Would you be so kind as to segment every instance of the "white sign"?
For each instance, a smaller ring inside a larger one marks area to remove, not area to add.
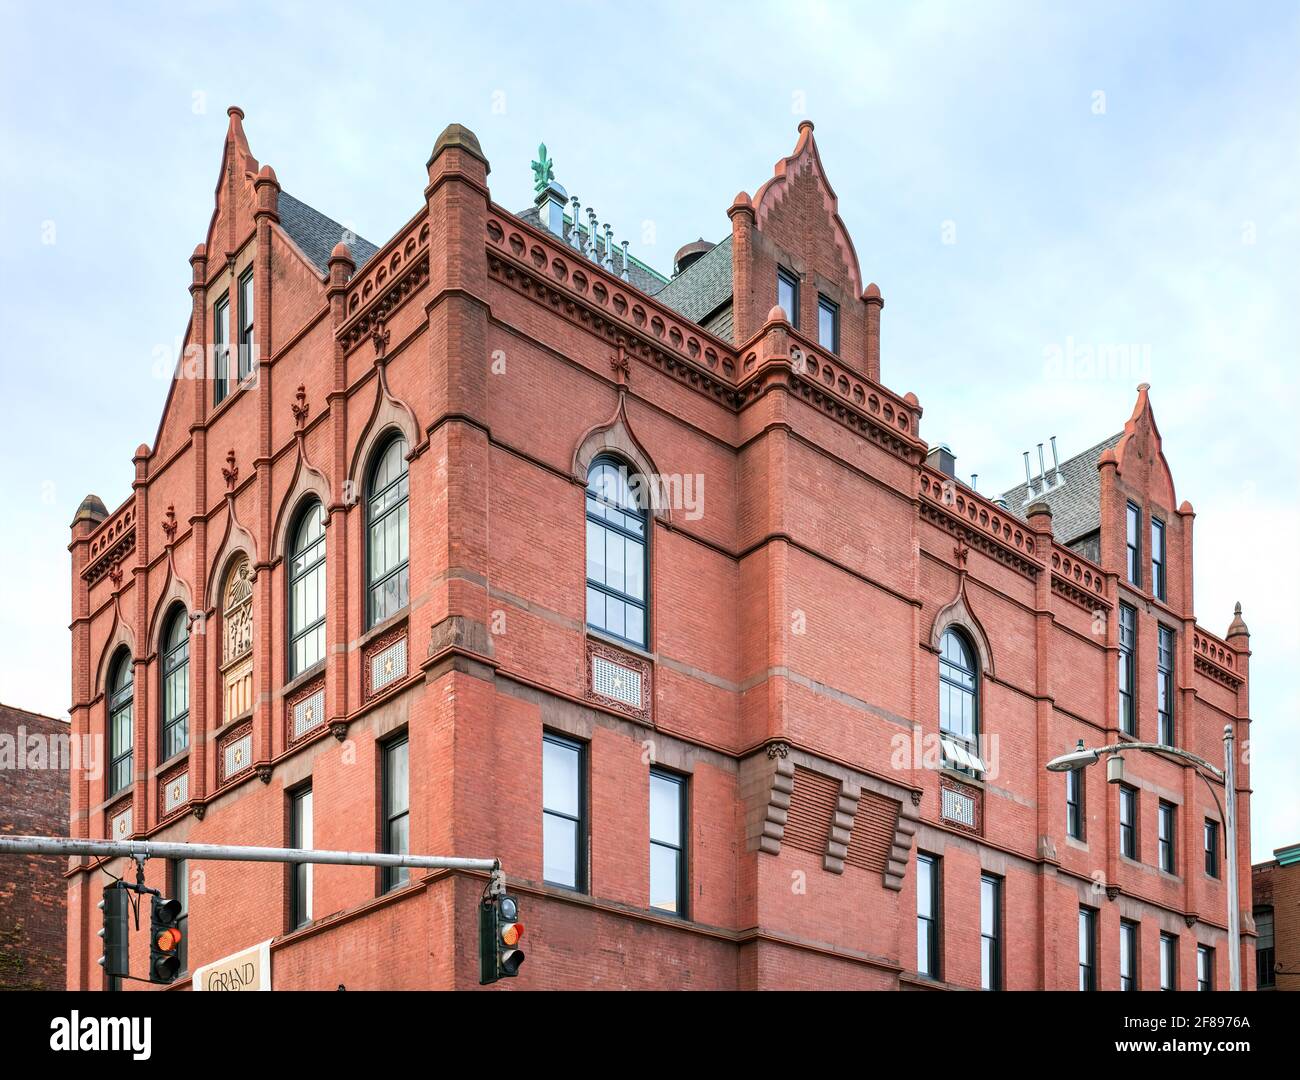
[[[272,989],[271,978],[270,939],[262,943],[197,969],[193,975],[192,986],[193,991],[268,991]]]

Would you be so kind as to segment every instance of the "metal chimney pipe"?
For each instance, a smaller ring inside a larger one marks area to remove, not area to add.
[[[579,199],[575,194],[571,199],[573,222],[569,241],[569,245],[576,251],[581,252],[582,248],[580,237],[580,225],[581,215]]]
[[[1040,479],[1040,487],[1044,490],[1046,489],[1045,472],[1044,447],[1044,443],[1038,443],[1037,445],[1040,468],[1039,481]]]
[[[628,261],[629,257],[628,253],[629,241],[624,240],[621,242],[622,254],[622,262],[621,279],[625,282],[630,282],[629,265]]]
[[[972,490],[977,491],[977,485],[978,473],[971,473],[971,486]]]
[[[1023,452],[1026,483],[1027,488],[1032,492],[1032,483],[1029,451]]]

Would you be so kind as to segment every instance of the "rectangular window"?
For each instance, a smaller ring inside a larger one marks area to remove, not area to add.
[[[1067,827],[1069,836],[1079,840],[1085,839],[1085,799],[1086,787],[1084,769],[1080,767],[1066,772],[1067,798]]]
[[[1129,582],[1136,586],[1141,586],[1140,563],[1140,534],[1141,512],[1138,506],[1130,502],[1127,506],[1126,513],[1126,526],[1127,578]]]
[[[253,363],[253,315],[254,311],[253,272],[250,267],[240,278],[238,284],[238,317],[239,329],[238,352],[238,378],[241,382],[251,375]]]
[[[188,972],[188,911],[189,881],[188,860],[174,859],[169,862],[170,878],[168,887],[169,897],[178,901],[181,906],[181,913],[177,923],[182,936],[177,950],[181,972]]]
[[[939,921],[940,861],[936,856],[918,852],[917,861],[917,973],[937,979],[941,977],[939,946]]]
[[[229,294],[225,293],[214,304],[213,344],[214,386],[214,405],[222,402],[228,396],[230,389],[229,352],[230,340],[230,309]]]
[[[1174,805],[1161,800],[1158,807],[1158,864],[1160,869],[1171,874],[1175,872],[1175,841],[1176,809]]]
[[[799,325],[799,279],[794,273],[782,267],[778,267],[777,298],[778,305],[784,310],[792,327],[797,329]]]
[[[383,852],[391,854],[409,854],[409,742],[405,735],[383,746]],[[385,867],[382,876],[382,889],[387,891],[405,883],[409,877],[409,869],[405,867]]]
[[[1137,790],[1122,784],[1119,791],[1120,847],[1121,854],[1131,859],[1137,859]]]
[[[291,917],[291,929],[296,929],[310,922],[312,918],[312,865],[308,863],[293,863],[291,867],[290,911]],[[313,828],[312,790],[309,785],[290,794],[291,825],[290,830],[290,847],[297,849],[311,849]]]
[[[1254,908],[1253,915],[1257,931],[1256,958],[1257,989],[1272,989],[1276,988],[1275,963],[1275,932],[1274,909],[1270,906]]]
[[[1166,590],[1166,571],[1165,526],[1163,522],[1153,516],[1151,516],[1151,543],[1152,587],[1153,593],[1157,599],[1163,601],[1167,599]]]
[[[1197,945],[1197,991],[1208,992],[1214,990],[1214,968],[1215,952],[1214,948],[1204,945]]]
[[[1120,920],[1120,991],[1138,991],[1139,952],[1138,943],[1138,924],[1128,920]]]
[[[683,777],[653,768],[650,774],[650,904],[652,908],[682,916],[686,915],[686,782]]]
[[[1096,991],[1097,920],[1095,908],[1079,907],[1079,991]]]
[[[985,874],[981,876],[981,989],[994,991],[1002,989],[1002,960],[1001,937],[1002,915],[1002,879],[993,875]]]
[[[1208,877],[1219,878],[1219,825],[1217,821],[1206,819],[1204,823],[1204,838],[1205,872]]]
[[[1160,990],[1165,991],[1175,991],[1177,987],[1177,961],[1178,939],[1176,935],[1163,932],[1160,935]]]
[[[1136,735],[1134,697],[1136,618],[1136,610],[1127,605],[1121,603],[1119,622],[1118,681],[1119,699],[1118,722],[1120,732],[1132,736]]]
[[[586,891],[585,856],[587,829],[585,787],[585,744],[545,732],[543,739],[543,879],[551,884],[579,891]]]
[[[838,355],[840,345],[839,338],[839,308],[834,302],[823,296],[818,296],[818,336],[819,344],[824,348]]]
[[[1174,654],[1174,632],[1161,625],[1158,630],[1157,681],[1158,741],[1167,746],[1175,746],[1174,715],[1174,683],[1173,676]]]

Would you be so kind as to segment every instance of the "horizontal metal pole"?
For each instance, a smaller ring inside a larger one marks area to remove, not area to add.
[[[456,869],[491,872],[498,869],[500,860],[395,854],[163,842],[94,840],[62,837],[4,836],[0,838],[0,854],[86,855],[106,858],[129,857],[287,863],[302,863],[433,869]]]

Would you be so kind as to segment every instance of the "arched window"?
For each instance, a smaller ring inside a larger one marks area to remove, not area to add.
[[[978,670],[975,651],[963,634],[953,628],[943,632],[940,644],[939,677],[939,725],[942,733],[949,738],[954,750],[944,746],[945,757],[956,767],[970,772],[983,770],[978,756],[979,720]]]
[[[128,650],[122,647],[114,659],[110,670],[107,695],[109,758],[109,773],[108,796],[113,796],[130,785],[133,771],[133,662]]]
[[[162,709],[161,760],[166,760],[186,749],[188,742],[189,682],[189,615],[183,606],[178,605],[171,612],[165,625],[161,648]]]
[[[646,493],[639,477],[630,478],[627,467],[616,459],[598,458],[589,469],[586,497],[587,623],[592,628],[643,648],[647,641],[647,530]]]
[[[325,515],[320,501],[312,500],[301,513],[292,534],[289,573],[289,674],[291,678],[307,670],[324,658],[326,605],[326,547],[324,529]]]
[[[377,455],[367,483],[366,521],[367,525],[367,626],[374,626],[405,608],[409,598],[408,505],[408,485],[407,442],[402,436],[396,436],[389,440]]]

